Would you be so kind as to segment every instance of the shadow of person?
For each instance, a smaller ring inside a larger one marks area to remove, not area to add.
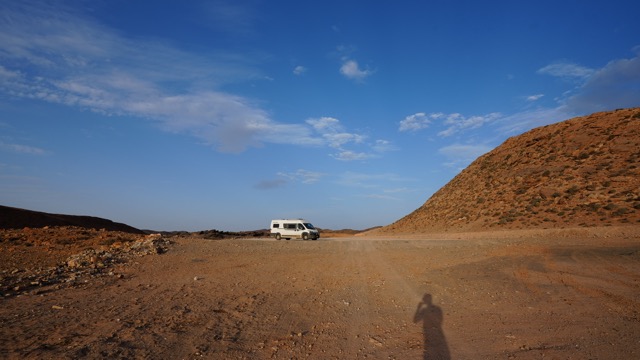
[[[441,308],[433,304],[431,294],[426,293],[423,297],[422,301],[419,302],[413,320],[415,324],[422,321],[423,327],[424,344],[423,351],[424,360],[440,359],[447,360],[451,360],[449,349],[442,328],[443,316]]]

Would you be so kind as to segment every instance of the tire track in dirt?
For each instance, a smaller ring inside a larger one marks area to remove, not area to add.
[[[406,280],[411,277],[405,272],[401,275],[399,265],[388,260],[388,251],[381,251],[382,242],[371,240],[362,240],[349,242],[348,257],[354,264],[360,286],[354,287],[353,298],[361,304],[361,309],[357,307],[349,315],[345,322],[350,325],[350,336],[361,341],[350,347],[357,348],[358,354],[367,357],[395,359],[412,358],[419,356],[422,350],[422,328],[413,324],[413,318],[417,303],[422,298],[422,294],[411,284]]]
[[[320,358],[335,359],[354,358],[417,359],[422,357],[422,332],[420,326],[412,324],[412,318],[415,307],[422,294],[414,289],[382,254],[374,242],[360,239],[351,241],[322,241],[313,243],[289,242],[291,248],[301,246],[295,250],[313,254],[303,260],[288,261],[286,273],[272,274],[284,278],[291,283],[282,286],[278,294],[260,311],[272,320],[269,324],[270,330],[264,332],[265,340],[259,343],[264,348],[261,354],[266,358]]]

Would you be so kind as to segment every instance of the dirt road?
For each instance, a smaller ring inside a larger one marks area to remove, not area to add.
[[[313,241],[237,240],[212,241],[195,238],[178,238],[167,253],[139,258],[132,264],[113,269],[118,276],[96,278],[80,286],[0,299],[0,357],[11,359],[25,358],[274,359],[481,359],[489,358],[628,359],[640,357],[640,239],[635,231],[632,235],[526,236],[450,236],[439,239],[409,238],[389,240],[360,237]]]

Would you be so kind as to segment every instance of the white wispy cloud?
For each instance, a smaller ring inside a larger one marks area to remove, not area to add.
[[[446,129],[438,132],[438,136],[447,137],[464,130],[479,128],[485,124],[494,122],[502,116],[500,113],[492,113],[485,115],[472,116],[468,117],[458,113],[447,114],[441,113],[434,113],[428,114],[423,112],[419,112],[408,116],[399,123],[399,131],[419,131],[430,127],[434,122],[438,121],[438,125],[446,127]]]
[[[594,73],[593,69],[576,64],[567,62],[559,62],[552,64],[548,65],[538,70],[538,73],[569,79],[570,78],[575,78],[582,79],[586,78],[590,76]]]
[[[289,183],[293,183],[312,184],[317,182],[327,174],[301,169],[297,169],[296,171],[290,172],[279,172],[276,174],[279,178],[263,180],[256,184],[254,187],[261,190],[269,190],[285,186]]]
[[[311,126],[320,137],[324,144],[338,151],[329,156],[341,161],[362,161],[376,157],[378,155],[369,150],[380,153],[391,150],[391,144],[383,140],[377,140],[372,144],[367,143],[368,136],[362,134],[346,131],[344,127],[339,120],[331,117],[323,117],[319,118],[306,119],[306,123]],[[347,147],[365,147],[368,151],[356,151]]]
[[[479,128],[485,124],[494,122],[502,116],[501,114],[496,112],[485,115],[481,115],[466,117],[457,113],[446,115],[444,123],[448,128],[438,133],[439,136],[447,137],[464,130]]]
[[[335,133],[336,132],[342,131],[342,126],[339,120],[331,117],[323,117],[319,118],[315,118],[309,119],[306,122],[310,125],[317,131],[322,133],[329,132]]]
[[[408,116],[400,122],[399,131],[417,131],[423,129],[428,128],[433,121],[445,115],[440,113],[427,114],[423,112],[419,112]]]
[[[350,143],[360,144],[366,139],[366,136],[361,134],[346,132],[339,120],[331,117],[322,117],[320,118],[314,118],[306,120],[306,123],[312,126],[315,131],[321,135],[327,145],[336,149],[342,149],[343,145]]]
[[[447,137],[467,130],[490,126],[495,129],[493,138],[480,145],[461,144],[457,143],[440,148],[439,153],[447,158],[446,165],[461,169],[481,155],[492,149],[488,141],[503,141],[506,137],[520,134],[533,128],[554,123],[578,116],[586,115],[593,112],[622,108],[640,106],[640,48],[635,48],[636,56],[628,59],[618,59],[611,61],[601,68],[593,69],[570,63],[555,63],[537,70],[539,74],[550,75],[572,80],[570,87],[557,99],[557,106],[532,108],[528,106],[521,111],[506,115],[496,112],[484,115],[466,117],[458,113],[445,114],[441,113],[428,114],[421,112],[408,116],[400,122],[399,131],[417,131],[442,125],[446,128],[438,132],[439,137]],[[535,94],[525,98],[529,103],[541,99],[545,94]]]
[[[628,59],[619,59],[611,61],[601,68],[594,71],[584,82],[580,87],[571,93],[568,98],[561,100],[564,107],[564,111],[581,115],[598,111],[609,110],[621,108],[640,106],[640,50],[636,50],[636,56]]]
[[[586,115],[595,112],[623,108],[640,106],[640,48],[633,48],[635,55],[630,58],[616,59],[609,62],[601,68],[593,69],[576,64],[564,63],[555,63],[542,68],[537,73],[556,76],[574,80],[573,85],[557,98],[557,106],[553,108],[540,108],[532,110],[527,110],[507,116],[501,119],[502,128],[511,133],[517,133],[535,127],[545,125],[578,116]]]
[[[334,158],[341,161],[361,161],[369,159],[373,157],[374,157],[374,155],[370,153],[361,152],[357,152],[349,150],[343,150],[331,155]]]
[[[377,140],[376,140],[373,146],[373,150],[380,153],[397,150],[397,147],[389,141],[387,140],[379,139]]]
[[[361,69],[357,61],[349,59],[345,59],[340,69],[340,73],[346,77],[353,80],[361,81],[370,76],[373,72],[368,69]]]
[[[0,20],[0,92],[13,97],[33,99],[109,114],[144,119],[169,132],[187,134],[223,152],[241,152],[250,147],[258,147],[265,143],[274,143],[307,146],[325,146],[335,149],[334,158],[343,161],[365,160],[390,149],[391,144],[377,141],[373,144],[367,143],[368,136],[347,130],[335,119],[327,118],[299,123],[284,123],[274,120],[258,101],[222,90],[222,86],[252,79],[261,80],[266,79],[255,66],[255,53],[247,56],[216,49],[202,55],[196,55],[157,39],[138,39],[125,37],[78,10],[49,2],[27,1],[2,3],[0,9],[3,15]],[[230,16],[233,24],[252,20],[250,10],[227,1],[218,1],[209,10],[208,17]],[[363,79],[372,73],[368,70],[361,70],[356,62],[346,61],[342,72],[352,79]],[[302,65],[293,69],[298,75],[307,70]]]
[[[7,69],[0,64],[0,78],[3,82],[22,77],[21,73],[17,71],[12,71]]]
[[[296,75],[301,75],[307,72],[307,68],[303,66],[299,65],[294,68],[293,73]]]
[[[44,155],[48,152],[46,150],[36,147],[26,145],[10,143],[7,143],[0,141],[0,149],[11,152],[23,154],[34,155]]]
[[[586,115],[594,112],[640,106],[640,48],[634,48],[635,56],[628,58],[612,60],[601,68],[593,69],[574,64],[562,63],[551,64],[537,71],[542,74],[571,78],[577,80],[562,95],[557,98],[557,107],[541,107],[533,109],[528,109],[508,115],[502,117],[496,121],[498,132],[505,135],[515,135],[533,128],[559,122],[573,117]]]
[[[279,172],[277,175],[292,181],[296,182],[300,182],[304,184],[311,184],[315,183],[321,179],[325,174],[318,172],[311,171],[303,169],[299,169],[294,172]]]
[[[347,133],[343,132],[344,133],[324,134],[323,135],[328,142],[330,147],[340,149],[343,145],[351,142],[357,144],[362,143],[366,137],[366,136],[358,134],[351,133]]]
[[[0,21],[0,91],[11,96],[52,102],[113,115],[122,115],[148,119],[169,131],[189,134],[223,151],[238,152],[265,142],[296,144],[318,144],[317,140],[309,137],[313,131],[303,124],[286,124],[277,122],[255,102],[250,99],[218,90],[221,85],[251,78],[263,78],[253,66],[250,58],[236,54],[216,51],[201,57],[155,40],[140,40],[127,38],[76,11],[44,2],[5,2],[0,7],[3,15]]]
[[[517,135],[533,128],[550,124],[567,119],[575,115],[572,114],[565,111],[564,107],[560,106],[555,108],[539,108],[522,111],[506,116],[505,116],[496,122],[497,133],[504,137],[509,136]]]

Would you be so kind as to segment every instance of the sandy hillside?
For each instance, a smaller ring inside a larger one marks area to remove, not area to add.
[[[640,225],[640,107],[593,114],[538,128],[509,139],[492,151],[480,157],[412,213],[390,225],[373,231],[373,233],[422,233],[429,232],[571,227],[576,226]]]

